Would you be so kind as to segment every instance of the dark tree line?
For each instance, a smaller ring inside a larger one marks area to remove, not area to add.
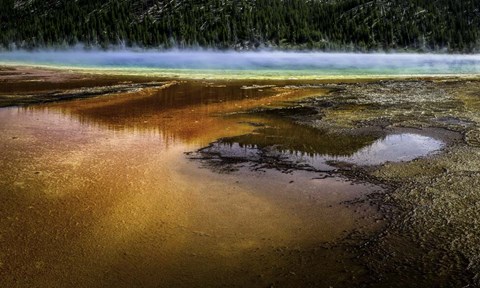
[[[167,48],[174,47],[199,47],[249,49],[265,46],[283,48],[358,51],[385,50],[395,49],[421,51],[446,49],[451,52],[473,52],[480,48],[480,1],[476,0],[310,0],[162,0],[37,0],[33,1],[19,0],[0,0],[0,45],[5,48],[18,48],[67,47],[80,43],[87,46],[108,48],[114,45]]]

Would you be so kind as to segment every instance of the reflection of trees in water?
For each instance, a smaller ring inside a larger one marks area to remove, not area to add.
[[[312,157],[318,155],[341,156],[346,157],[351,156],[360,149],[371,144],[376,140],[380,138],[380,136],[371,135],[345,134],[318,129],[306,125],[296,124],[292,119],[271,116],[266,116],[266,126],[255,129],[254,133],[243,135],[222,140],[223,143],[237,143],[241,146],[263,148],[275,146],[279,152],[285,153],[306,155]]]
[[[211,83],[196,81],[175,82],[175,84],[165,88],[149,88],[129,93],[122,94],[108,95],[83,101],[68,102],[51,105],[47,109],[58,110],[79,120],[84,124],[96,126],[116,131],[128,131],[158,134],[168,142],[177,140],[192,143],[199,143],[203,145],[222,137],[228,137],[242,134],[252,130],[250,126],[244,124],[235,117],[222,117],[227,113],[243,111],[265,105],[269,105],[307,93],[307,89],[287,89],[259,86],[263,89],[242,89],[247,83],[238,81],[227,85],[215,85]]]

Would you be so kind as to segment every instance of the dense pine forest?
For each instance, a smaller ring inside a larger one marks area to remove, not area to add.
[[[187,48],[201,47],[223,49],[255,49],[266,47],[281,49],[312,49],[330,51],[373,51],[378,50],[472,52],[480,50],[480,1],[474,0],[281,0],[130,0],[0,0],[0,45],[5,49],[23,48],[30,49],[50,47],[61,48],[80,44],[89,47],[109,48],[119,46],[129,46],[167,49],[172,47]]]

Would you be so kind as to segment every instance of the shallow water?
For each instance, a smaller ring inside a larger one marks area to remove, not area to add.
[[[424,134],[420,131],[416,132],[384,132],[374,131],[358,133],[343,133],[313,128],[306,125],[297,124],[293,121],[267,114],[263,114],[251,118],[256,129],[251,133],[223,139],[202,150],[202,153],[211,154],[227,159],[260,162],[267,157],[272,157],[294,166],[326,171],[335,170],[336,164],[351,164],[363,166],[378,165],[388,162],[395,162],[410,161],[439,151],[446,145],[443,141]]]
[[[330,147],[322,147],[330,152],[324,154],[308,152],[309,146],[304,150],[287,150],[280,148],[283,146],[263,146],[261,142],[253,145],[247,145],[229,140],[224,140],[219,143],[216,143],[202,151],[210,154],[214,153],[223,158],[233,159],[257,162],[266,157],[274,157],[294,167],[312,168],[316,170],[328,171],[335,170],[336,164],[353,164],[362,166],[379,165],[389,162],[407,162],[437,152],[443,148],[445,144],[441,141],[431,137],[410,133],[405,133],[401,134],[392,134],[377,140],[375,142],[353,152],[349,156],[343,155],[344,152],[341,146],[335,146],[334,141]],[[321,146],[317,146],[317,151],[322,150]],[[282,141],[277,141],[278,145],[281,145]],[[351,141],[358,141],[359,139],[351,139]],[[358,136],[350,136],[355,138]],[[349,148],[355,148],[351,146]]]
[[[221,174],[199,167],[200,163],[187,159],[185,152],[196,150],[219,138],[249,133],[254,129],[234,114],[224,118],[224,113],[232,113],[255,107],[281,106],[283,101],[306,97],[306,91],[290,92],[273,88],[244,89],[240,86],[213,87],[208,83],[178,83],[168,88],[145,89],[134,92],[25,108],[0,108],[0,184],[2,188],[0,195],[0,283],[6,287],[107,287],[144,287],[267,286],[272,285],[293,286],[312,283],[323,286],[350,284],[352,277],[362,279],[368,275],[350,251],[329,244],[343,239],[351,232],[370,233],[382,226],[374,220],[381,217],[374,207],[361,203],[351,206],[344,203],[383,189],[367,183],[354,183],[343,177],[331,177],[321,180],[318,173],[299,171],[286,175],[274,169],[264,172],[253,172],[246,168],[231,174]]]
[[[372,144],[359,150],[349,157],[334,157],[332,160],[352,163],[360,165],[377,165],[389,162],[393,162],[410,161],[420,157],[428,155],[439,150],[444,147],[444,143],[440,140],[430,137],[418,134],[410,133],[403,133],[401,134],[397,134],[387,135],[385,138],[378,140]]]
[[[0,198],[0,281],[6,287],[58,287],[73,286],[96,287],[189,287],[222,286],[253,287],[284,286],[349,287],[353,283],[361,283],[369,276],[354,252],[341,244],[349,234],[370,235],[381,228],[383,216],[366,201],[351,202],[383,190],[380,186],[350,180],[342,176],[302,170],[286,172],[275,169],[256,171],[243,167],[232,173],[222,174],[201,167],[201,162],[189,160],[185,153],[197,150],[219,139],[230,140],[230,147],[262,146],[287,157],[294,155],[327,155],[336,160],[368,161],[409,160],[439,148],[442,144],[425,136],[406,134],[386,136],[366,134],[354,137],[306,127],[280,117],[266,117],[261,113],[245,113],[254,108],[267,109],[292,105],[284,102],[322,94],[323,90],[245,85],[241,83],[173,82],[168,87],[140,89],[132,92],[23,108],[0,108],[0,185],[3,189]]]

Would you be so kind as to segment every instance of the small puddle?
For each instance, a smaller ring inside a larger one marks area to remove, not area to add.
[[[372,144],[361,149],[349,157],[338,157],[331,160],[346,162],[361,165],[379,165],[388,162],[395,162],[410,161],[420,157],[426,156],[443,148],[444,146],[444,142],[427,136],[411,133],[404,133],[400,134],[396,134],[388,135],[384,138],[377,140]]]
[[[420,157],[426,156],[442,149],[446,143],[435,138],[417,133],[409,132],[391,134],[384,136],[377,133],[349,134],[343,134],[317,129],[304,125],[300,125],[284,119],[276,118],[269,118],[265,126],[257,129],[253,133],[236,137],[223,139],[202,150],[204,154],[221,158],[230,163],[248,161],[260,163],[276,163],[280,166],[286,167],[327,171],[335,170],[340,165],[348,164],[362,166],[379,165],[389,162],[396,162],[411,161]]]

